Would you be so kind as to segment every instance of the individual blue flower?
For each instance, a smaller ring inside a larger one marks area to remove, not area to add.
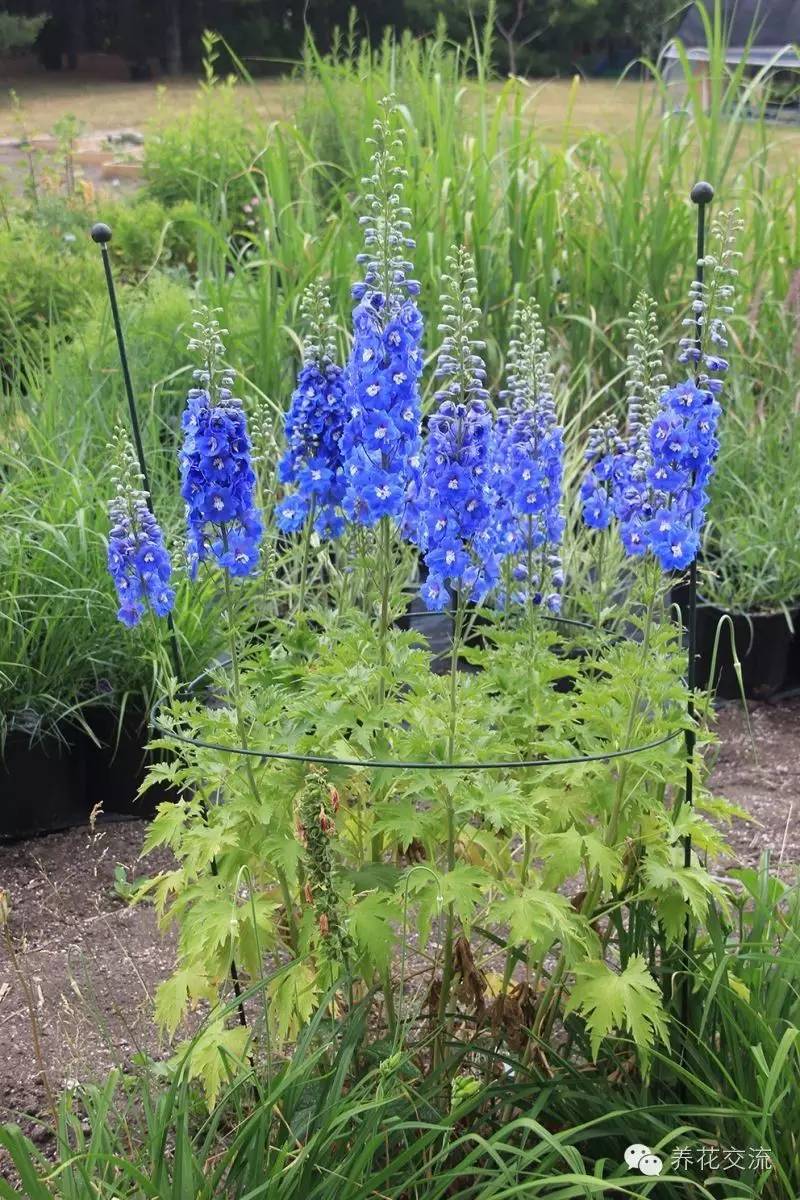
[[[498,549],[505,562],[505,580],[519,586],[507,587],[503,602],[521,601],[542,604],[555,613],[560,609],[563,574],[559,551],[565,524],[562,511],[564,436],[556,414],[552,390],[553,380],[538,307],[532,302],[522,304],[515,316],[508,354],[507,385],[500,395],[507,405],[498,415],[492,446],[492,473],[499,500],[495,520]]]
[[[584,523],[590,528],[598,530],[608,529],[614,517],[614,489],[618,455],[625,449],[615,421],[607,415],[590,428],[584,457],[588,465],[580,485],[580,498]]]
[[[321,538],[338,537],[342,530],[341,505],[346,490],[341,444],[346,412],[344,401],[344,375],[342,367],[336,363],[336,348],[330,302],[326,287],[318,282],[308,288],[301,303],[301,315],[306,327],[302,364],[285,422],[286,450],[279,464],[279,479],[287,488],[287,494],[276,506],[276,523],[283,532],[294,533],[310,519]]]
[[[115,586],[120,604],[117,615],[119,620],[130,628],[137,625],[148,606],[158,616],[165,616],[172,610],[175,594],[171,584],[171,564],[160,527],[149,506],[137,460],[127,435],[118,427],[113,444],[113,475],[116,493],[109,505],[110,530],[108,540],[107,565]]]
[[[344,511],[349,520],[369,527],[388,517],[407,529],[410,509],[418,484],[421,451],[419,381],[423,363],[421,344],[423,323],[414,299],[419,292],[419,283],[408,276],[412,267],[406,256],[415,243],[409,235],[408,209],[402,205],[402,186],[406,171],[397,164],[404,143],[396,125],[396,109],[384,101],[385,113],[374,125],[372,168],[364,200],[369,212],[361,218],[365,248],[357,260],[364,268],[363,280],[351,289],[357,304],[353,314],[353,342],[344,377],[346,420],[341,443],[344,472]]]
[[[421,593],[425,605],[434,609],[443,607],[449,589],[465,592],[472,600],[482,600],[498,579],[498,559],[492,538],[495,501],[490,466],[492,418],[487,406],[486,371],[481,354],[485,344],[476,337],[480,316],[474,267],[467,251],[461,248],[447,259],[446,290],[442,298],[442,321],[439,329],[445,334],[436,367],[438,409],[430,418],[415,506],[416,524],[415,536],[429,573]]]
[[[224,352],[219,325],[206,310],[195,324],[198,334],[189,342],[190,350],[200,350],[207,367],[195,373],[195,379],[201,386],[190,389],[182,421],[184,439],[180,455],[181,493],[186,505],[187,549],[190,577],[195,578],[200,562],[213,560],[233,577],[244,577],[258,569],[262,531],[261,515],[254,498],[256,479],[251,460],[251,447],[242,402],[232,396],[233,374],[222,369],[219,386],[216,379],[218,359]]]
[[[682,570],[689,566],[696,556],[699,548],[699,537],[697,531],[673,509],[660,508],[656,511],[650,520],[647,532],[650,547],[665,570]]]

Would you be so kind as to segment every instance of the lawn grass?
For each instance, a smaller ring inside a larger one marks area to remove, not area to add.
[[[25,75],[11,82],[21,103],[26,130],[29,136],[41,136],[50,133],[55,122],[66,113],[73,113],[83,124],[87,132],[100,132],[131,128],[140,129],[163,114],[171,118],[190,109],[197,94],[198,79],[188,76],[162,83],[157,81],[136,83],[98,79],[91,76],[56,76],[43,73],[39,75]],[[265,119],[277,119],[287,115],[298,85],[289,80],[275,79],[258,82],[258,106]],[[20,123],[5,89],[0,97],[0,137],[13,137],[18,131]]]
[[[188,76],[163,82],[134,83],[79,75],[58,75],[24,74],[12,82],[22,105],[27,135],[46,135],[65,112],[75,114],[89,133],[130,127],[141,128],[190,109],[196,96],[197,80]],[[588,133],[608,133],[622,137],[633,129],[638,101],[649,96],[653,85],[625,79],[619,81],[564,79],[528,80],[530,96],[526,109],[539,128],[543,142],[553,144]],[[252,90],[258,114],[266,121],[289,116],[304,84],[291,78],[256,80]],[[800,128],[771,127],[770,140],[785,153],[800,158]],[[19,130],[18,120],[6,91],[0,95],[0,137],[13,137]]]

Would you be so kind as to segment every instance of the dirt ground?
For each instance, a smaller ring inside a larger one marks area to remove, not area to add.
[[[73,831],[0,847],[0,887],[8,894],[16,970],[6,947],[0,944],[0,1120],[17,1120],[34,1137],[42,1134],[32,1117],[44,1110],[45,1100],[31,1029],[31,1005],[39,1028],[42,1055],[54,1092],[70,1080],[102,1078],[114,1064],[129,1064],[137,1051],[164,1055],[151,1021],[154,988],[171,971],[175,950],[175,937],[158,932],[152,907],[129,908],[114,890],[115,870],[120,863],[131,877],[161,868],[168,859],[159,852],[140,862],[138,858],[146,826],[141,822],[126,821]],[[752,815],[752,823],[739,822],[728,836],[734,854],[717,865],[720,875],[735,865],[756,865],[763,851],[770,850],[775,865],[789,878],[800,859],[800,780],[796,763],[800,754],[800,697],[778,705],[754,704],[749,713],[759,760],[755,762],[742,708],[733,704],[720,711],[721,748],[712,779],[717,793],[736,801]],[[27,1000],[19,976],[28,982]]]

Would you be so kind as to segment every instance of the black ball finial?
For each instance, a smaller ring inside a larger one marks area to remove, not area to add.
[[[714,189],[712,185],[705,181],[699,181],[693,187],[690,194],[691,201],[698,205],[702,205],[710,203],[714,195]]]
[[[99,245],[107,244],[112,239],[112,231],[110,227],[104,223],[98,222],[92,226],[91,231],[92,240]]]

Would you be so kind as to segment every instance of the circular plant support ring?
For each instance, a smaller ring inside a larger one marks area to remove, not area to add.
[[[218,753],[239,755],[246,758],[372,770],[419,771],[458,771],[523,770],[610,761],[634,756],[666,745],[684,734],[684,725],[672,730],[659,738],[633,746],[582,755],[524,760],[491,761],[487,762],[473,760],[446,762],[436,760],[414,761],[349,758],[306,752],[296,752],[227,745],[191,737],[168,727],[160,722],[160,713],[169,697],[163,695],[158,697],[151,711],[150,725],[157,732],[178,742]],[[542,619],[595,631],[597,627],[591,623],[580,620],[542,614]],[[178,692],[191,693],[210,673],[210,669],[199,675]],[[624,635],[603,631],[616,640],[621,640]],[[413,614],[414,616],[429,615],[447,615],[448,610],[434,614]]]

